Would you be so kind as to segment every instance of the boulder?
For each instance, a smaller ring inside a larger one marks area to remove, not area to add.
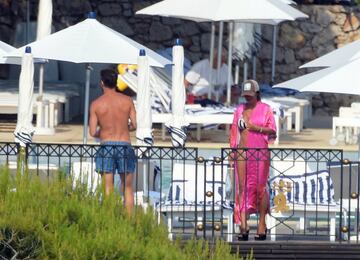
[[[103,4],[99,4],[97,9],[99,15],[104,16],[121,15],[122,9],[120,4],[116,3],[101,3]]]
[[[149,32],[151,41],[160,42],[172,39],[173,38],[173,34],[171,28],[168,26],[161,24],[163,23],[157,22],[156,21],[151,24]]]
[[[285,24],[281,26],[280,33],[280,39],[285,47],[293,49],[298,49],[304,46],[306,41],[305,40],[305,36],[303,32],[297,28],[295,28],[287,24]]]
[[[104,17],[101,21],[102,23],[119,32],[127,36],[133,36],[134,34],[134,32],[132,28],[128,23],[126,19],[124,19],[119,16],[111,16],[107,17]]]
[[[329,26],[332,21],[333,16],[331,12],[328,10],[324,8],[317,8],[315,14],[315,20],[316,24],[318,24],[325,28]]]

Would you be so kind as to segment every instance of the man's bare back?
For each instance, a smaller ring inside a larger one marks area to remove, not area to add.
[[[133,102],[131,98],[115,91],[114,89],[105,89],[104,94],[91,103],[90,114],[90,135],[100,138],[101,142],[108,141],[119,141],[130,142],[130,137],[129,130],[131,131],[136,129],[136,114]],[[98,125],[100,127],[100,131],[96,132]],[[129,118],[130,120],[130,128],[129,125]]]

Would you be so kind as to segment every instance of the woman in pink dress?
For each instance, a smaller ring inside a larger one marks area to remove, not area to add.
[[[267,181],[269,176],[270,158],[270,152],[267,150],[269,142],[273,141],[276,137],[276,126],[272,110],[269,105],[261,102],[260,97],[259,86],[257,82],[253,80],[246,80],[242,87],[242,96],[246,98],[246,103],[238,106],[234,114],[230,137],[230,147],[237,149],[235,156],[235,197],[234,220],[236,224],[240,224],[240,231],[239,240],[248,240],[249,229],[247,223],[249,215],[258,212],[260,216],[255,240],[266,240],[266,229],[265,217],[269,210],[269,193],[267,187]]]

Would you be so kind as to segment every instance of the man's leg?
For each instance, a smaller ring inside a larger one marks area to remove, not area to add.
[[[127,209],[129,215],[131,215],[133,210],[134,204],[133,182],[133,173],[122,173],[124,174],[120,174],[121,180],[121,188],[124,192],[125,205]]]
[[[105,187],[105,195],[108,196],[114,191],[114,180],[113,176],[114,177],[113,173],[104,173],[103,176],[103,182],[105,186],[104,189]]]

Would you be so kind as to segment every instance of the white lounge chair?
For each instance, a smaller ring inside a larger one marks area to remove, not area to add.
[[[334,199],[334,186],[329,173],[327,170],[317,171],[310,170],[309,164],[302,160],[292,161],[292,160],[272,161],[272,175],[269,181],[274,204],[271,208],[271,212],[267,217],[268,228],[270,228],[272,240],[276,240],[277,230],[280,226],[286,226],[286,221],[289,220],[299,219],[298,225],[300,232],[304,232],[310,225],[310,220],[317,219],[326,220],[329,228],[330,241],[335,241],[336,225],[336,216],[341,213],[340,206]],[[284,182],[285,192],[279,196],[278,186],[281,180]],[[292,190],[286,190],[289,184]],[[281,210],[280,204],[286,207]],[[286,199],[286,206],[283,204]],[[316,225],[319,224],[317,220]]]
[[[173,240],[173,236],[176,232],[176,228],[181,228],[206,229],[198,233],[203,234],[202,232],[213,232],[217,228],[222,231],[222,225],[227,225],[226,237],[227,241],[232,241],[233,227],[233,214],[232,209],[227,202],[226,197],[226,184],[227,166],[218,164],[204,166],[204,163],[197,164],[179,163],[174,163],[172,178],[168,194],[167,199],[157,206],[157,211],[165,217],[168,228],[169,238]],[[206,230],[210,226],[211,230]]]
[[[356,103],[353,103],[351,107],[339,107],[339,117],[332,117],[333,124],[332,128],[333,132],[332,136],[334,140],[340,140],[340,141],[344,140],[346,144],[352,144],[358,142],[358,136],[360,125],[360,109]]]
[[[152,105],[153,110],[152,121],[155,123],[159,123],[163,124],[169,121],[171,117],[170,105],[171,97],[170,99],[171,91],[171,83],[165,73],[162,69],[150,68],[150,77],[151,95],[153,100]],[[199,142],[201,138],[201,126],[211,126],[221,124],[231,125],[233,120],[233,114],[235,107],[227,107],[223,106],[217,107],[202,107],[198,105],[186,105],[185,108],[186,114],[184,119],[188,124],[197,124],[197,131],[196,138]],[[118,76],[135,92],[137,91],[137,77],[132,71]],[[278,144],[281,131],[285,122],[286,115],[279,113],[274,114],[277,127],[277,138],[274,144]],[[162,139],[165,140],[165,129],[163,126]]]
[[[359,205],[359,200],[358,193],[360,184],[359,181],[360,177],[359,166],[360,165],[356,162],[348,164],[336,163],[329,163],[328,168],[333,181],[336,186],[342,187],[342,189],[337,189],[334,196],[336,200],[341,200],[342,204],[342,208],[346,210],[347,214],[347,219],[343,219],[342,226],[346,226],[349,228],[348,232],[344,233],[344,239],[355,240],[357,239],[357,235],[359,235],[358,222],[358,217],[360,216]]]
[[[139,161],[137,164],[137,168],[133,182],[133,187],[137,204],[143,204],[142,200],[144,196],[148,196],[152,198],[156,196],[159,197],[159,194],[154,194],[160,190],[156,183],[156,178],[160,178],[160,169],[156,166],[154,161],[146,162]],[[77,184],[81,184],[86,186],[89,192],[94,192],[98,189],[101,182],[101,175],[95,171],[96,167],[95,162],[91,161],[78,161],[72,163],[70,172],[72,180],[73,186],[74,188]],[[120,185],[120,179],[118,173],[114,177],[114,184],[115,190],[119,191]],[[150,179],[144,178],[144,173],[148,178]]]

